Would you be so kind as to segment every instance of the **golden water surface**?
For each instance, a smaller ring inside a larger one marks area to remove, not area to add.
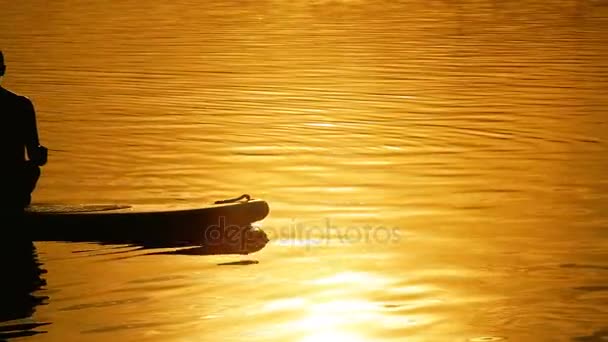
[[[36,106],[42,143],[52,149],[33,202],[70,203],[205,203],[246,193],[267,200],[272,212],[262,223],[272,242],[253,255],[158,255],[131,247],[76,243],[35,243],[46,285],[34,294],[49,297],[28,318],[3,324],[49,323],[31,330],[24,340],[63,341],[598,341],[608,339],[608,2],[600,0],[495,1],[279,0],[241,1],[82,1],[0,0],[0,46],[9,65],[3,86],[29,97]]]

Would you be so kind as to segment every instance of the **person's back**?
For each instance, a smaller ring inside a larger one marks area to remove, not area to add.
[[[14,171],[22,166],[25,161],[25,148],[28,132],[28,126],[32,125],[27,123],[29,116],[33,116],[33,108],[30,101],[26,98],[17,95],[1,87],[0,88],[0,106],[1,110],[0,123],[0,156],[2,160],[3,168],[0,172],[9,171]],[[35,139],[31,136],[29,140]]]
[[[40,173],[39,166],[46,164],[46,149],[39,144],[35,112],[32,102],[27,98],[15,94],[5,89],[0,86],[0,185],[3,190],[0,194],[0,204],[4,210],[21,209],[29,204],[31,199],[31,193],[34,189]],[[0,77],[4,75],[6,69],[2,52],[0,50]],[[25,155],[27,150],[28,160]]]

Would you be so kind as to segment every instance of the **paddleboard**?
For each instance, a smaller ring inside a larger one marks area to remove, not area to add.
[[[253,235],[260,239],[259,231],[252,230],[251,224],[262,220],[269,214],[269,207],[266,201],[258,199],[228,203],[216,203],[208,205],[164,204],[158,205],[114,204],[33,204],[25,210],[24,223],[32,239],[36,241],[97,241],[107,243],[128,243],[165,246],[182,245],[202,245],[236,243],[243,243]]]

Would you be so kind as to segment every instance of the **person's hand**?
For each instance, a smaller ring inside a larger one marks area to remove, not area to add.
[[[48,155],[48,150],[45,146],[39,145],[32,151],[32,155],[30,157],[31,161],[36,165],[38,166],[42,166],[46,164],[47,163]]]

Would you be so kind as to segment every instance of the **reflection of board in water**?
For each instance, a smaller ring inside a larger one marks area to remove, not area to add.
[[[265,233],[258,229],[252,229],[251,224],[265,218],[269,212],[268,204],[260,199],[251,201],[209,205],[205,206],[163,205],[33,205],[26,210],[25,220],[33,239],[39,241],[93,241],[105,243],[123,243],[138,244],[150,247],[164,247],[201,245],[247,253],[262,249],[268,240]]]

